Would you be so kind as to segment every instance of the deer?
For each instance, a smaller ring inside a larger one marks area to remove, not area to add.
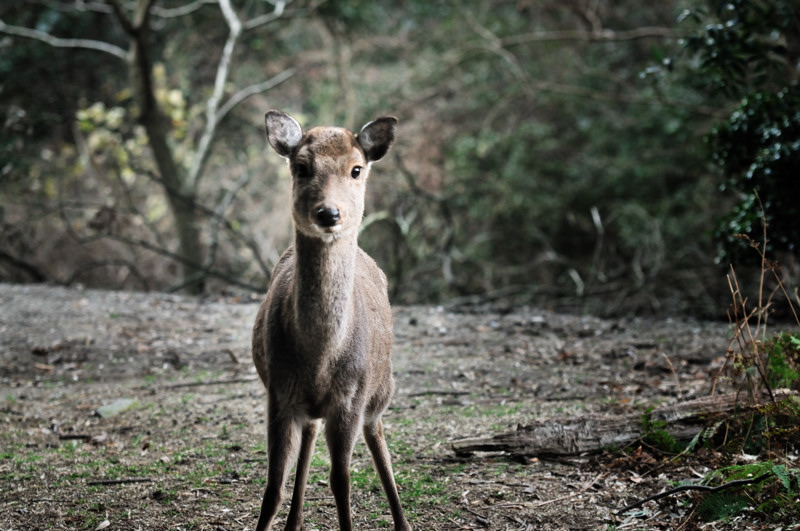
[[[396,389],[391,358],[393,327],[387,278],[375,262],[356,242],[364,212],[366,185],[372,163],[382,159],[395,141],[398,119],[387,115],[365,124],[358,134],[339,127],[315,127],[305,131],[290,115],[273,109],[265,115],[266,134],[269,145],[288,162],[292,179],[291,213],[294,229],[293,243],[284,253],[275,266],[253,328],[252,357],[267,394],[267,481],[256,530],[270,530],[279,509],[291,466],[296,460],[295,479],[285,530],[301,530],[303,525],[303,503],[311,456],[322,420],[331,462],[329,485],[334,496],[340,530],[353,529],[350,499],[350,462],[358,434],[361,430],[388,501],[396,531],[410,531],[410,526],[403,513],[381,419]]]

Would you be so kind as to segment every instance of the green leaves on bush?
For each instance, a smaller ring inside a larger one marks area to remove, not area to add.
[[[720,245],[721,256],[727,261],[743,262],[756,254],[748,252],[749,243],[735,236],[741,233],[756,241],[761,231],[761,205],[769,228],[770,240],[766,252],[783,251],[794,252],[800,239],[800,224],[796,223],[800,215],[800,87],[788,87],[775,94],[760,92],[748,95],[726,123],[715,128],[709,136],[712,160],[720,167],[728,180],[726,186],[740,195],[738,203],[718,224],[715,235]]]
[[[740,234],[759,241],[762,206],[771,238],[770,249],[794,252],[800,235],[800,226],[796,222],[800,209],[796,198],[800,196],[800,90],[793,79],[798,57],[798,40],[800,33],[800,17],[793,2],[782,0],[712,0],[703,8],[686,11],[682,17],[686,22],[695,24],[695,29],[685,43],[685,48],[695,56],[698,76],[692,83],[725,100],[740,102],[728,119],[713,129],[707,138],[710,149],[710,158],[727,180],[724,187],[735,194],[736,204],[718,223],[715,234],[722,262],[747,263],[753,255],[742,251],[751,243],[736,236]]]

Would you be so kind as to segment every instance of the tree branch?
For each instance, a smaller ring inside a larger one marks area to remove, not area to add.
[[[590,32],[584,31],[564,30],[529,33],[504,38],[500,41],[502,46],[509,46],[534,43],[573,41],[600,42],[612,42],[636,40],[648,38],[676,39],[681,37],[673,28],[661,27],[642,27],[624,31],[616,31],[608,29]]]
[[[277,0],[269,2],[274,6],[273,12],[258,16],[243,22],[243,30],[250,30],[262,26],[280,18],[290,18],[303,16],[307,16],[328,0],[317,0],[304,8],[298,8],[291,11],[286,11],[286,6],[294,0]]]
[[[210,152],[210,148],[217,129],[219,104],[222,97],[229,74],[233,52],[242,30],[242,24],[232,7],[229,0],[219,0],[220,8],[230,30],[218,65],[213,92],[207,103],[206,122],[205,127],[187,175],[187,188],[195,191],[204,165]]]
[[[143,289],[148,290],[150,286],[146,276],[140,272],[133,261],[120,259],[108,259],[106,260],[93,261],[87,264],[82,265],[80,269],[72,272],[70,276],[64,280],[60,281],[63,285],[70,286],[74,284],[80,277],[96,269],[107,267],[124,267],[135,277],[139,284]],[[124,286],[124,279],[120,286],[120,288]]]
[[[287,0],[276,0],[273,4],[274,6],[273,12],[248,20],[244,25],[244,29],[251,29],[268,23],[279,18],[283,15],[287,2]],[[289,4],[292,0],[288,0]]]
[[[116,0],[106,0],[121,26],[123,30],[128,36],[132,36],[134,32],[133,24],[125,12],[124,8],[120,2]]]
[[[152,14],[161,18],[176,18],[190,14],[206,5],[218,3],[214,0],[195,0],[183,6],[172,8],[166,8],[155,6],[152,9]]]
[[[42,282],[46,280],[46,276],[40,271],[38,267],[20,258],[9,253],[2,249],[0,249],[0,261],[7,261],[13,266],[27,273],[37,282]]]
[[[206,124],[187,176],[187,186],[190,191],[196,189],[209,154],[218,125],[231,110],[249,96],[263,92],[272,88],[283,82],[294,74],[294,69],[288,69],[266,81],[248,86],[235,94],[221,107],[220,104],[230,72],[233,53],[243,30],[253,27],[257,24],[263,24],[280,18],[284,12],[287,0],[278,0],[272,13],[248,21],[247,26],[242,23],[231,5],[230,0],[219,0],[220,7],[229,29],[229,34],[219,62],[213,92],[207,103]]]
[[[288,68],[269,79],[263,82],[251,85],[242,89],[232,96],[218,111],[215,118],[218,125],[230,111],[237,105],[249,97],[266,91],[271,89],[286,81],[294,75],[296,71],[294,68]]]
[[[222,224],[226,230],[252,252],[253,257],[266,278],[270,276],[272,268],[277,261],[278,257],[270,257],[271,265],[265,262],[261,256],[261,252],[257,243],[252,237],[246,235],[240,230],[235,227],[231,221],[224,217],[223,213],[227,206],[220,210],[221,206],[227,199],[223,198],[216,211],[199,202],[195,198],[182,196],[183,200],[191,203],[194,209],[207,216],[217,225]],[[134,168],[136,172],[145,176],[167,189],[168,193],[181,196],[180,191],[171,188],[156,175],[144,168]],[[236,193],[249,182],[249,176],[244,175],[234,186],[233,194],[230,198],[231,202]],[[160,246],[165,249],[169,246],[161,240],[161,236],[155,228],[146,223],[148,227]],[[145,215],[137,210],[135,205],[131,201],[131,208],[141,219],[146,219]]]
[[[123,60],[128,60],[129,55],[127,51],[115,45],[101,41],[86,39],[65,39],[54,36],[42,31],[13,25],[9,25],[0,20],[0,33],[5,33],[11,35],[32,39],[48,44],[54,47],[65,48],[77,48],[98,51],[112,55]]]

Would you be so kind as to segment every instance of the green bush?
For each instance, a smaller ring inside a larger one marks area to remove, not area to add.
[[[753,241],[760,241],[762,208],[771,239],[769,251],[795,252],[800,229],[796,221],[800,212],[797,201],[800,196],[800,92],[795,79],[796,65],[800,56],[800,19],[794,2],[785,0],[710,0],[702,7],[686,11],[682,19],[695,26],[684,46],[693,56],[696,67],[687,81],[698,89],[707,91],[722,109],[733,103],[738,104],[728,118],[716,126],[707,137],[711,160],[727,180],[723,188],[734,195],[735,206],[716,224],[715,236],[719,249],[719,259],[724,263],[752,263],[753,253],[744,252],[750,243],[736,235],[746,235]]]
[[[748,95],[727,122],[714,129],[709,137],[713,161],[721,168],[728,180],[727,187],[738,194],[739,201],[717,226],[715,236],[720,245],[721,256],[726,262],[745,263],[757,255],[749,250],[749,243],[736,236],[741,233],[755,241],[760,240],[762,211],[769,230],[770,239],[766,251],[771,254],[777,251],[795,252],[800,238],[800,202],[800,91],[799,87],[791,87],[774,94],[761,92]]]

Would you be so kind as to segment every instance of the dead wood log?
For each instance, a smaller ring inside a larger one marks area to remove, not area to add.
[[[735,394],[710,396],[657,408],[647,413],[636,413],[613,416],[597,414],[541,421],[525,426],[519,425],[516,431],[504,433],[488,438],[470,438],[453,441],[452,448],[458,454],[467,454],[475,452],[504,452],[519,456],[534,456],[545,455],[562,456],[596,452],[607,448],[624,447],[644,437],[647,422],[670,434],[677,440],[690,440],[715,421],[733,414],[746,411],[767,403],[766,398],[754,403],[749,402],[742,396]],[[775,392],[775,401],[798,394],[787,390]]]

